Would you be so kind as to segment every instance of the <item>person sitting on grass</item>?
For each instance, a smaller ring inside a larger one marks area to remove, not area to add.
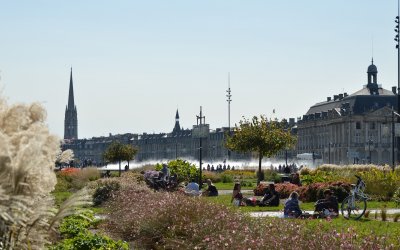
[[[263,198],[262,199],[259,204],[259,206],[279,206],[279,194],[275,189],[275,185],[273,184],[269,184],[269,188],[267,189],[265,189],[265,193]]]
[[[292,192],[289,197],[286,201],[284,207],[284,218],[295,218],[299,217],[302,213],[302,212],[299,206],[299,202],[298,198],[299,196],[297,192]]]
[[[339,207],[337,198],[335,197],[330,189],[326,189],[324,192],[324,197],[326,198],[318,200],[315,204],[315,212],[318,213],[324,213],[325,217],[326,216],[338,215],[338,209]]]
[[[235,183],[233,190],[231,201],[232,204],[236,206],[242,206],[243,204],[242,199],[243,201],[243,196],[241,192],[241,184],[239,183]]]
[[[190,184],[189,182],[185,189],[185,194],[192,196],[198,196],[202,193],[199,190],[199,185],[196,183],[194,178],[192,178]]]
[[[206,181],[208,186],[207,191],[206,189],[203,193],[203,195],[208,196],[218,196],[218,191],[217,189],[210,179],[207,179]]]

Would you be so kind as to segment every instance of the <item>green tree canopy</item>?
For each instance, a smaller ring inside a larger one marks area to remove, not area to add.
[[[119,141],[115,141],[111,143],[111,144],[106,150],[103,154],[103,158],[104,158],[106,162],[118,162],[119,164],[119,177],[121,174],[121,161],[127,161],[129,166],[129,161],[133,159],[136,154],[138,150],[138,149],[133,147],[132,145],[127,144],[123,144]]]
[[[261,163],[264,156],[269,158],[274,156],[280,151],[294,146],[296,139],[285,126],[285,121],[280,122],[277,120],[269,120],[263,116],[258,117],[254,116],[251,121],[245,118],[239,122],[239,125],[235,125],[233,135],[228,137],[226,145],[230,150],[241,152],[254,152],[258,154],[259,162],[258,183],[263,179],[261,172]]]

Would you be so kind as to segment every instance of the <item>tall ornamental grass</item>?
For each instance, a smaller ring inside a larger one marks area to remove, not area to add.
[[[121,185],[122,189],[115,193],[114,198],[106,203],[110,212],[106,221],[102,226],[103,230],[115,237],[130,242],[131,249],[395,249],[399,247],[373,234],[361,238],[352,230],[338,231],[328,228],[320,228],[317,224],[315,228],[304,227],[304,221],[273,218],[252,218],[245,214],[222,205],[218,205],[209,201],[213,197],[188,197],[178,192],[173,193],[167,192],[154,192],[143,185],[134,181],[122,180],[125,184]]]
[[[43,249],[49,235],[49,231],[56,225],[57,221],[65,215],[71,213],[71,205],[82,202],[79,197],[75,196],[70,199],[68,203],[57,212],[54,208],[54,202],[50,193],[56,184],[56,177],[53,169],[56,159],[60,154],[60,140],[55,136],[50,134],[45,124],[46,112],[40,104],[35,103],[28,105],[19,104],[9,106],[4,99],[0,96],[0,249]]]

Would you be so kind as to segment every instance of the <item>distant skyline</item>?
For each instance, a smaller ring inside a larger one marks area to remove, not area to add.
[[[28,1],[4,1],[0,7],[1,38],[0,43],[0,89],[10,103],[39,101],[47,109],[49,129],[62,138],[64,131],[64,114],[68,99],[69,76],[72,65],[73,71],[75,102],[78,114],[78,134],[80,139],[122,133],[148,133],[171,132],[175,123],[175,111],[179,109],[181,127],[192,128],[201,105],[207,122],[212,129],[228,126],[228,105],[225,97],[228,86],[228,71],[232,90],[231,119],[232,126],[242,118],[260,114],[280,118],[296,118],[305,114],[310,106],[336,94],[346,92],[350,94],[362,88],[367,82],[367,69],[373,56],[378,69],[378,83],[388,90],[397,85],[397,53],[394,39],[394,20],[397,14],[397,1],[346,0],[328,1],[307,0],[303,1],[237,1],[151,1]]]

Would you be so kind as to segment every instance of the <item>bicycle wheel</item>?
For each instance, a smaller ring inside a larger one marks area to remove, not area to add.
[[[341,210],[342,214],[345,219],[353,219],[357,220],[361,218],[364,214],[366,210],[367,205],[366,203],[366,199],[361,197],[357,195],[355,195],[354,200],[354,204],[351,204],[351,196],[346,197],[343,201],[341,206]]]

